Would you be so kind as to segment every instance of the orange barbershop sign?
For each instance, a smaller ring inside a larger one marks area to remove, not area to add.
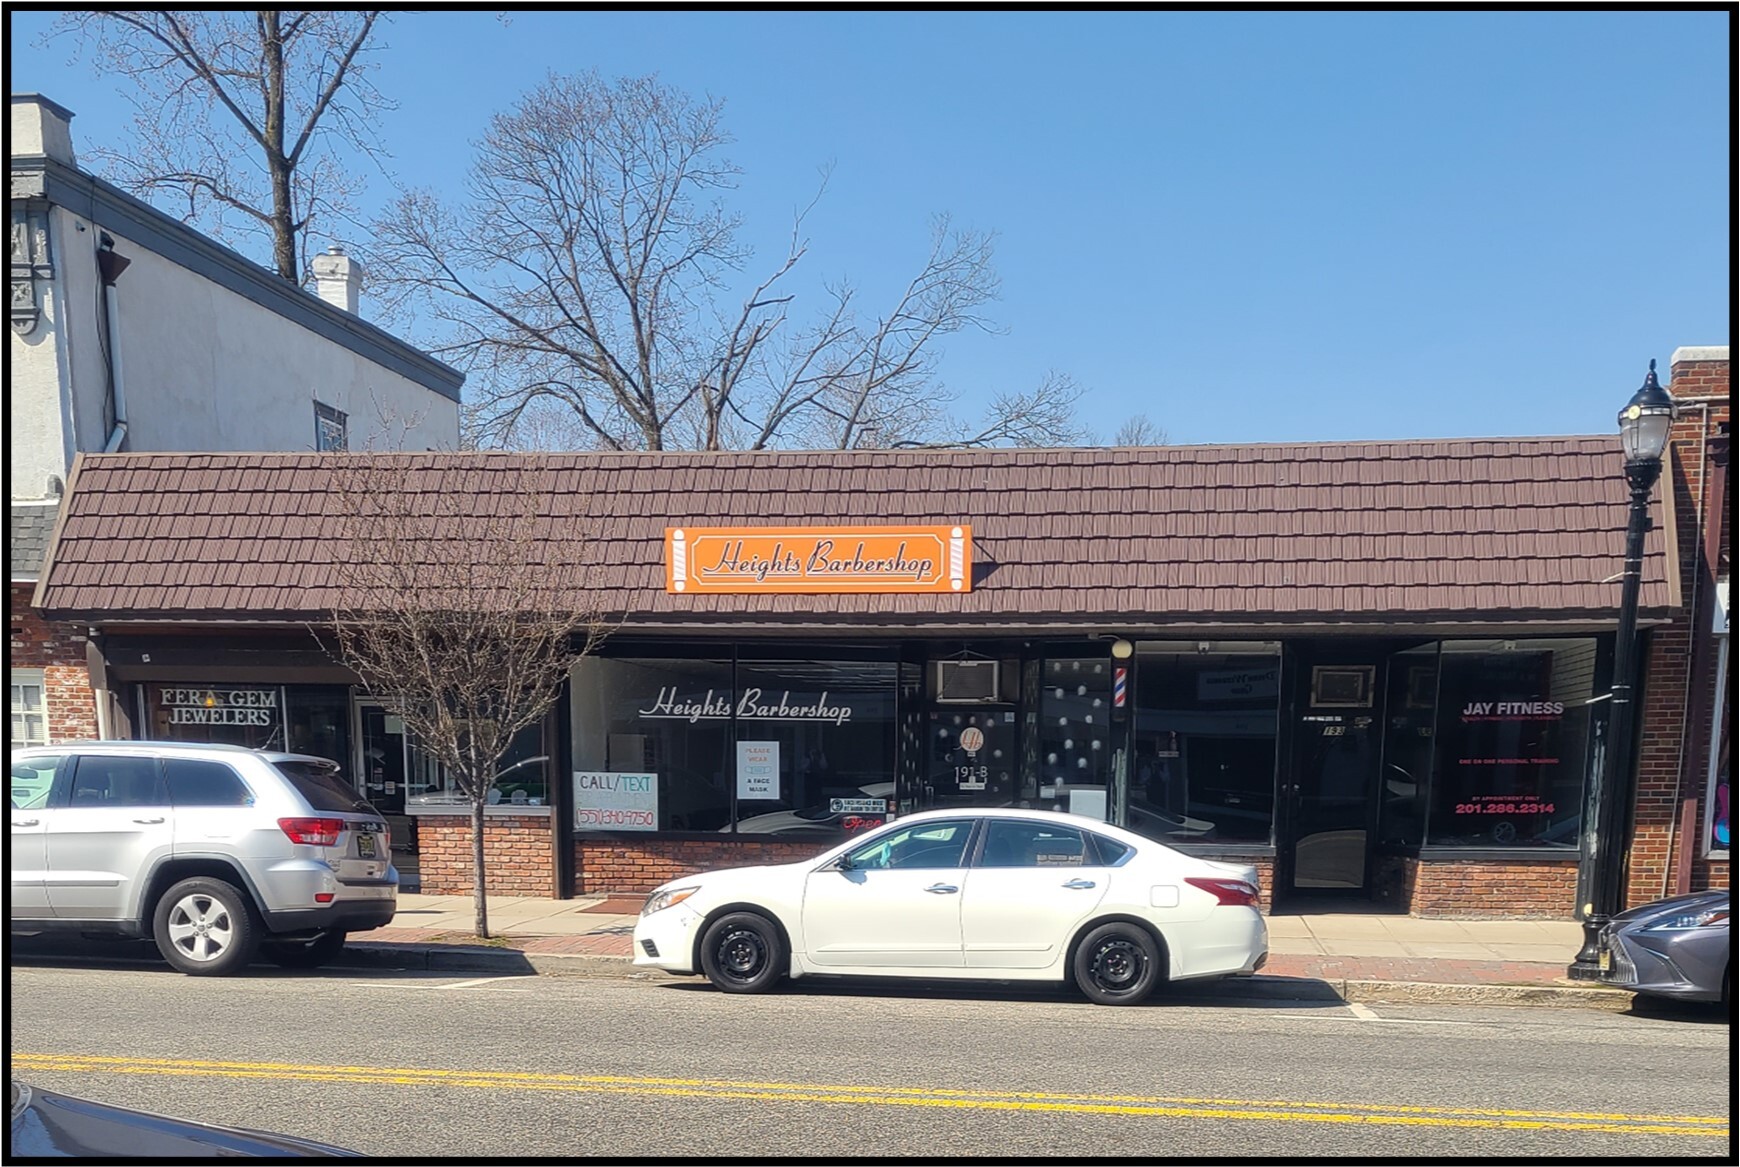
[[[739,593],[963,593],[971,590],[971,527],[964,525],[936,526],[792,527],[721,528],[669,527],[666,531],[667,592],[675,594]]]

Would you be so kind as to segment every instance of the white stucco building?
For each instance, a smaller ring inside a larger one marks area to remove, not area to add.
[[[349,257],[332,253],[313,259],[319,295],[306,291],[76,166],[68,111],[38,94],[10,96],[9,210],[11,247],[9,456],[14,500],[50,499],[59,493],[76,451],[301,451],[324,448],[452,449],[458,444],[461,374],[357,316],[360,271]]]

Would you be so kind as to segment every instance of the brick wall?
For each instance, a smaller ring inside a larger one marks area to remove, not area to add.
[[[95,701],[86,664],[86,638],[79,626],[45,621],[30,604],[35,585],[27,582],[10,582],[9,587],[9,667],[43,669],[49,742],[95,739],[98,735]]]
[[[733,840],[652,838],[629,841],[619,838],[577,838],[574,849],[577,894],[586,895],[613,893],[642,894],[673,878],[726,867],[793,862],[816,855],[836,844],[838,839],[786,840]]]
[[[1425,861],[1410,857],[1399,860],[1405,867],[1401,882],[1408,888],[1407,909],[1413,916],[1447,918],[1575,919],[1578,860],[1573,853],[1561,861],[1505,862],[1501,860]]]
[[[1709,712],[1688,723],[1693,694],[1710,692],[1715,684],[1715,653],[1710,651],[1693,676],[1693,635],[1708,636],[1703,595],[1694,595],[1694,581],[1709,580],[1701,565],[1704,517],[1717,502],[1707,496],[1706,439],[1730,421],[1731,407],[1723,401],[1706,410],[1686,409],[1670,430],[1671,453],[1657,494],[1672,491],[1682,589],[1680,609],[1669,625],[1651,630],[1640,666],[1638,765],[1625,901],[1629,907],[1675,893],[1673,873],[1681,846],[1692,847],[1691,889],[1729,886],[1729,861],[1703,858],[1702,845],[1711,727]],[[1731,384],[1728,360],[1687,361],[1674,364],[1668,388],[1676,398],[1727,396]],[[1685,839],[1679,831],[1681,800],[1696,799],[1693,834]]]
[[[546,816],[491,814],[485,820],[485,869],[487,892],[491,894],[549,897],[553,896],[552,820]],[[471,819],[467,816],[419,816],[417,823],[418,854],[422,894],[470,895],[474,892]]]

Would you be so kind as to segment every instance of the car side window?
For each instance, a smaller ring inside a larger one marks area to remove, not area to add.
[[[163,764],[171,803],[178,807],[232,807],[253,805],[253,794],[233,768],[221,762],[183,759],[164,759]]]
[[[853,869],[907,869],[955,868],[963,865],[965,846],[971,832],[971,821],[924,822],[889,832],[847,854]]]
[[[1090,845],[1097,848],[1099,865],[1108,867],[1117,866],[1135,854],[1136,849],[1128,844],[1091,832],[1086,833]]]
[[[10,796],[12,809],[37,809],[45,807],[48,803],[57,767],[63,759],[57,756],[36,756],[12,761],[10,768]]]
[[[1076,867],[1099,864],[1097,854],[1091,850],[1082,831],[1076,828],[1026,820],[992,820],[987,826],[985,840],[976,866],[989,868],[1032,867]]]
[[[152,806],[166,806],[168,801],[159,763],[153,758],[84,755],[78,758],[72,783],[69,804],[70,809]]]

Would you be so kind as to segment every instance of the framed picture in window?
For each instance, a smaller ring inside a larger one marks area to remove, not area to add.
[[[1320,665],[1312,667],[1312,707],[1357,708],[1371,708],[1375,674],[1375,666],[1329,666]]]

